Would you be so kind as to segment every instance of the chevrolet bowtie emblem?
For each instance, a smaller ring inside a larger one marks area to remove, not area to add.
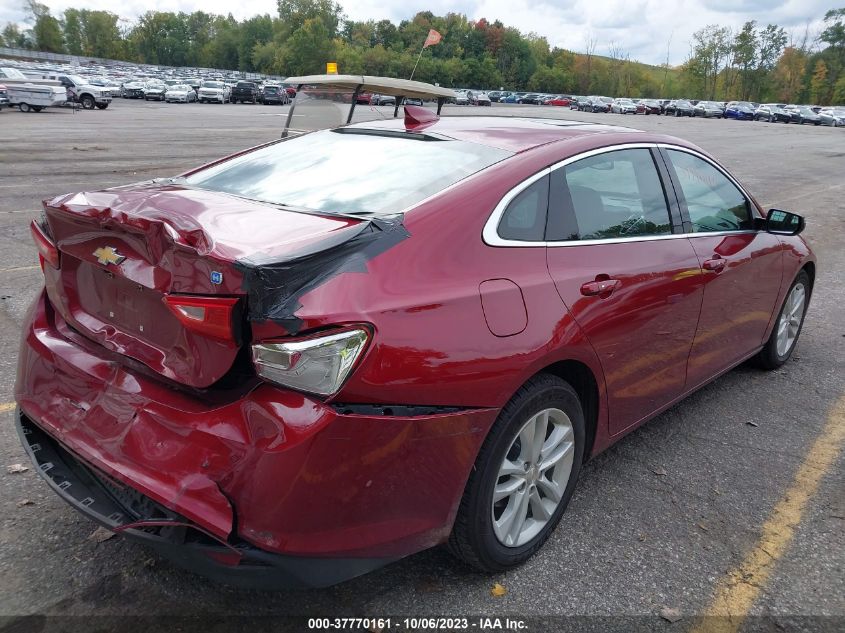
[[[107,246],[105,247],[100,247],[93,252],[93,254],[101,265],[107,265],[109,264],[118,265],[123,262],[126,258],[125,256],[119,254],[114,247]]]

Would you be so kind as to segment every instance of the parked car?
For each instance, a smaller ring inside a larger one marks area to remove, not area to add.
[[[755,109],[751,103],[740,101],[731,101],[726,105],[725,112],[725,118],[728,118],[740,120],[750,120],[754,119],[755,113]]]
[[[4,84],[0,84],[0,112],[3,107],[9,107],[10,103],[7,92],[7,88]]]
[[[408,134],[402,120],[385,120],[314,132],[248,150],[170,180],[53,197],[31,226],[46,283],[23,320],[15,390],[15,425],[35,472],[78,512],[213,578],[271,588],[277,583],[329,585],[441,543],[472,567],[499,574],[524,562],[546,542],[569,503],[584,462],[681,398],[750,358],[768,370],[784,365],[795,348],[813,289],[816,258],[801,236],[802,218],[778,209],[766,213],[728,170],[699,148],[681,139],[611,127],[552,126],[526,119],[436,118],[424,111],[429,127]],[[745,398],[759,397],[758,380],[745,380]],[[549,190],[568,200],[549,211]],[[56,536],[75,537],[57,524]]]
[[[831,108],[826,108],[821,110],[818,114],[821,124],[836,127],[845,126],[845,107],[835,107]]]
[[[491,91],[487,93],[487,94],[491,101],[492,102],[498,102],[502,99],[510,95],[512,93],[509,91]]]
[[[471,91],[475,99],[475,105],[482,106],[491,106],[491,101],[487,93],[475,91]]]
[[[785,104],[761,104],[755,111],[754,117],[757,121],[780,122],[788,123],[795,122],[797,123],[799,118],[797,111],[790,111],[785,109]]]
[[[230,99],[231,103],[250,103],[254,104],[258,103],[260,91],[256,83],[251,81],[238,81],[232,89]]]
[[[260,95],[260,99],[263,104],[275,104],[284,105],[290,103],[290,98],[284,88],[278,85],[268,84],[263,86]],[[368,94],[366,103],[369,103],[369,96]],[[362,103],[359,99],[357,102]]]
[[[169,86],[164,95],[166,102],[173,103],[188,103],[197,101],[197,94],[189,84],[176,84],[175,85]]]
[[[550,99],[549,99],[546,105],[556,106],[563,107],[568,107],[571,105],[573,97],[565,95],[557,95]]]
[[[637,106],[631,99],[619,98],[620,99],[615,99],[611,105],[611,112],[619,114],[637,114]]]
[[[59,81],[66,89],[68,102],[80,104],[85,109],[92,109],[96,108],[104,110],[109,106],[112,101],[112,95],[109,89],[92,85],[85,79],[79,75],[71,74],[53,74],[49,73],[43,75],[43,78]]]
[[[504,103],[514,104],[518,103],[520,98],[526,93],[513,92],[504,97],[500,97],[499,102]]]
[[[693,107],[693,117],[714,118],[724,118],[724,111],[720,104],[710,101],[698,101]]]
[[[522,95],[516,102],[522,104],[527,104],[538,105],[540,102],[541,95],[537,93],[528,93]]]
[[[357,94],[356,99],[356,104],[363,104],[368,105],[371,103],[372,93],[366,92],[362,92]]]
[[[370,101],[371,105],[381,106],[384,105],[395,105],[396,101],[394,96],[389,95],[385,95],[373,94]]]
[[[694,107],[689,100],[679,99],[670,101],[665,107],[664,110],[665,115],[678,117],[683,116],[694,117]]]
[[[794,110],[798,115],[798,124],[811,123],[815,125],[820,125],[822,121],[821,117],[809,106],[797,106]]]
[[[646,115],[653,114],[659,115],[663,113],[662,107],[659,101],[654,99],[642,99],[637,104],[637,113]]]
[[[144,100],[147,101],[151,100],[166,101],[165,97],[168,87],[164,82],[158,81],[151,81],[146,83],[144,94]]]
[[[229,101],[231,92],[229,86],[223,82],[214,80],[204,81],[201,86],[198,94],[198,98],[201,103],[214,102],[223,104]]]
[[[423,106],[423,100],[419,98],[407,97],[403,99],[402,105]]]
[[[120,84],[120,88],[119,95],[125,99],[144,99],[144,83],[135,79],[130,79]]]
[[[589,105],[582,110],[596,113],[603,112],[610,112],[612,100],[609,101],[602,97],[596,96],[590,96],[588,99]]]

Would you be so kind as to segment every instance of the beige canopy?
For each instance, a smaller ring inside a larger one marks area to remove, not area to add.
[[[297,87],[297,91],[304,86],[323,86],[336,88],[349,91],[356,95],[365,92],[396,97],[396,102],[394,108],[394,117],[398,115],[398,109],[402,98],[436,99],[438,116],[444,103],[449,99],[455,98],[456,94],[452,89],[444,88],[423,82],[386,77],[359,75],[344,75],[324,74],[293,77],[286,78],[283,83]],[[288,135],[296,102],[296,98],[290,107],[282,134],[282,139]],[[351,122],[357,99],[352,98],[346,122],[347,124]]]
[[[451,89],[437,86],[423,82],[393,78],[361,75],[339,75],[325,74],[294,77],[289,77],[283,82],[294,86],[305,85],[322,85],[362,92],[368,92],[398,97],[399,96],[424,99],[431,98],[455,98],[455,92]]]

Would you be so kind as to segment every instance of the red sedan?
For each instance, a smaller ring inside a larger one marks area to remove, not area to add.
[[[571,105],[572,101],[569,97],[558,96],[554,98],[547,101],[546,105],[560,106],[567,107]]]
[[[815,278],[815,257],[799,234],[804,220],[782,210],[765,213],[741,184],[703,150],[676,138],[587,123],[475,117],[436,118],[426,109],[407,107],[408,118],[357,124],[269,143],[176,177],[48,199],[43,219],[31,224],[46,282],[25,323],[15,390],[19,433],[32,461],[57,494],[95,521],[211,577],[262,585],[329,585],[441,543],[481,571],[496,572],[517,566],[538,550],[562,517],[584,461],[708,382],[749,358],[769,370],[789,360],[800,332]]]

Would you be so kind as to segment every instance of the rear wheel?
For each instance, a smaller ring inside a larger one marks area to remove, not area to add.
[[[37,113],[41,111],[43,108],[43,106],[32,106],[32,110]]]
[[[755,359],[757,364],[766,369],[775,369],[784,364],[790,357],[796,344],[802,328],[807,305],[811,289],[809,276],[803,269],[797,276],[787,294],[772,332],[767,342]]]
[[[553,375],[540,374],[527,382],[501,411],[480,451],[464,492],[449,542],[451,552],[470,565],[485,572],[498,572],[520,565],[540,549],[559,521],[571,497],[583,460],[585,436],[583,411],[576,392],[568,383]]]

